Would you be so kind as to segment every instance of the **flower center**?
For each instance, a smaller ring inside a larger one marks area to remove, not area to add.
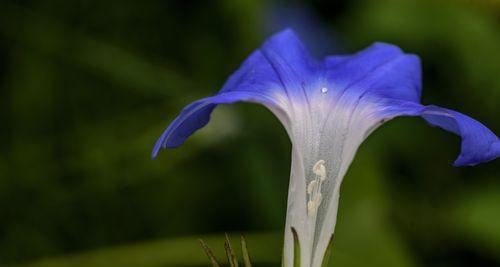
[[[308,198],[307,207],[308,216],[312,217],[315,215],[321,203],[322,199],[321,189],[322,183],[327,179],[326,173],[325,160],[318,160],[314,165],[312,169],[313,173],[315,174],[315,178],[308,184],[307,189]]]
[[[323,93],[327,93],[328,92],[328,88],[324,87],[322,88],[321,89],[322,94]]]

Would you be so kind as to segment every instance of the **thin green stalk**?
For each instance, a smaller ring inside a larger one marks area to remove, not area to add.
[[[330,257],[333,244],[333,234],[330,238],[329,243],[325,252],[321,266],[322,267],[327,267],[329,262]]]
[[[246,241],[243,235],[241,235],[241,245],[243,257],[244,266],[247,267],[252,267],[251,263],[247,246]]]
[[[301,263],[300,258],[300,244],[298,235],[295,229],[295,228],[292,227],[291,230],[293,235],[294,243],[294,261],[293,266],[296,267],[300,267]]]
[[[235,254],[230,242],[229,238],[226,232],[225,237],[225,245],[224,243],[226,253],[230,267],[238,267],[238,261]]]
[[[212,251],[208,245],[201,239],[199,239],[199,241],[205,253],[208,257],[213,267],[220,267],[220,266],[215,257]]]

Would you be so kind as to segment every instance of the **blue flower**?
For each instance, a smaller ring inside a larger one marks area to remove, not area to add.
[[[462,140],[460,154],[454,163],[455,166],[473,165],[495,159],[500,156],[500,142],[498,137],[478,121],[458,112],[436,106],[420,105],[421,89],[421,65],[417,55],[407,54],[392,44],[376,43],[353,55],[329,56],[319,61],[312,57],[293,31],[285,30],[269,38],[259,49],[252,53],[228,80],[220,91],[213,96],[198,100],[185,107],[176,119],[167,128],[154,147],[153,157],[163,148],[173,148],[179,146],[194,132],[208,123],[212,111],[217,105],[244,101],[262,104],[277,116],[289,134],[292,144],[292,163],[286,223],[284,260],[285,266],[292,266],[293,256],[293,243],[292,228],[296,229],[301,245],[300,266],[320,266],[329,241],[333,234],[336,220],[340,185],[358,147],[370,133],[383,123],[397,116],[420,116],[429,123],[461,136]]]

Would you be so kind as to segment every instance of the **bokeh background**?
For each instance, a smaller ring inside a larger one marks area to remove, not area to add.
[[[157,160],[150,160],[150,152],[156,139],[184,105],[196,99],[215,93],[246,56],[273,32],[288,26],[293,27],[318,57],[330,53],[352,53],[376,41],[391,42],[422,57],[424,76],[423,103],[432,103],[458,110],[481,121],[496,133],[500,133],[500,2],[493,0],[417,0],[290,1],[236,0],[195,1],[100,1],[96,0],[12,1],[2,0],[0,8],[0,266],[61,267],[65,266],[120,267],[151,266],[209,266],[196,239],[203,237],[223,261],[223,232],[230,232],[236,247],[239,233],[247,237],[255,266],[279,266],[285,213],[290,159],[290,142],[279,122],[263,107],[247,104],[219,107],[208,127],[198,132],[180,148],[162,152]],[[337,267],[500,266],[500,161],[492,162],[475,167],[455,168],[450,165],[459,152],[460,140],[454,135],[429,126],[418,118],[399,118],[381,127],[361,147],[344,181],[331,265]]]

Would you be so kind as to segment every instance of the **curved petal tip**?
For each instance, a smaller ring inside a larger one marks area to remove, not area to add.
[[[480,155],[476,155],[476,157],[467,156],[462,153],[459,156],[452,165],[455,167],[472,166],[492,161],[498,158],[500,158],[500,141],[495,141],[497,142],[492,143],[487,152]]]

